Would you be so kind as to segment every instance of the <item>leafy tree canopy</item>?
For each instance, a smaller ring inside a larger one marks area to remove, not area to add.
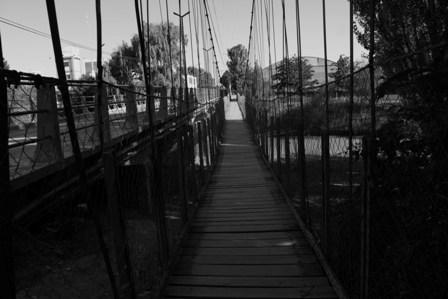
[[[179,61],[180,45],[180,34],[179,27],[171,23],[169,24],[170,36],[170,41],[168,37],[168,28],[167,23],[159,24],[150,23],[149,26],[149,38],[146,24],[144,24],[144,31],[145,45],[147,46],[149,41],[149,58],[146,52],[147,59],[150,63],[151,84],[155,86],[171,86],[171,65],[173,70],[173,77],[174,85],[179,85],[179,73],[181,70]],[[141,57],[139,42],[139,38],[136,33],[131,39],[130,44],[124,41],[112,54],[108,64],[112,76],[121,84],[129,84],[134,80],[143,78],[142,72]],[[171,43],[171,60],[169,47]],[[184,43],[188,42],[187,36]]]
[[[187,73],[190,75],[195,76],[197,79],[198,87],[202,87],[211,86],[215,85],[215,82],[213,76],[207,71],[201,68],[199,69],[193,66],[189,66],[187,69]]]
[[[433,0],[409,0],[405,1],[397,0],[389,1],[376,1],[375,30],[375,48],[377,61],[384,62],[396,57],[407,55],[407,58],[385,63],[382,66],[387,76],[407,70],[422,67],[439,68],[448,68],[448,46],[446,45],[426,51],[422,51],[416,55],[408,54],[445,43],[448,39],[448,6],[445,1]],[[355,32],[361,45],[369,50],[370,20],[370,1],[355,0],[354,5],[356,16],[359,25],[355,25]]]
[[[223,74],[220,79],[220,83],[227,89],[230,87],[230,83],[231,81],[232,75],[229,70],[226,70]]]
[[[337,62],[332,65],[336,68],[335,71],[329,74],[329,77],[335,79],[333,80],[338,80],[348,75],[350,71],[350,58],[344,55],[340,55],[340,56]]]
[[[8,63],[5,59],[4,57],[3,59],[3,68],[6,69],[10,69],[10,67]]]
[[[299,81],[299,68],[298,60],[299,60],[297,56],[290,57],[292,58],[282,60],[276,67],[276,73],[272,75],[273,85],[272,87],[276,93],[281,93],[286,92],[287,88],[289,89],[289,92],[297,92],[300,86]],[[302,58],[301,64],[302,70],[302,87],[304,88],[313,86],[319,82],[317,80],[313,79],[314,71],[308,61],[308,60]]]
[[[229,61],[227,61],[227,66],[231,76],[230,78],[231,80],[232,89],[236,90],[241,93],[245,74],[246,72],[246,68],[248,56],[248,51],[243,45],[239,44],[227,50]]]

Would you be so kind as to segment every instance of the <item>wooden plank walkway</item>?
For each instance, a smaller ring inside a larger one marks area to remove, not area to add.
[[[178,261],[173,270],[164,290],[164,298],[338,298],[316,257],[301,231],[292,213],[262,160],[258,149],[253,142],[248,126],[241,120],[227,120],[225,124],[224,143],[221,148],[220,160],[211,180],[206,198],[197,213]]]

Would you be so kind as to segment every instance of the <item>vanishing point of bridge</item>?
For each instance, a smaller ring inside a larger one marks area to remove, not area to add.
[[[196,213],[178,259],[173,267],[164,292],[166,298],[338,298],[314,252],[301,230],[293,213],[272,174],[262,157],[259,149],[255,144],[247,123],[243,120],[237,102],[231,102],[226,105],[228,118],[224,124],[224,135],[220,150],[220,156],[205,193],[205,197]]]

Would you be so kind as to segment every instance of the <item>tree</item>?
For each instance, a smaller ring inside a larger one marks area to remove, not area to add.
[[[276,72],[272,75],[273,85],[272,87],[275,93],[282,93],[286,92],[287,87],[290,93],[296,93],[299,89],[300,86],[299,81],[298,57],[296,56],[290,57],[292,58],[282,60],[281,62],[276,65]],[[308,60],[302,58],[301,64],[302,70],[302,87],[304,88],[313,86],[319,82],[313,79],[314,71],[308,61]]]
[[[388,104],[388,114],[376,109],[383,114],[378,123],[375,143],[378,151],[374,170],[377,177],[376,196],[371,208],[372,225],[370,241],[372,248],[370,275],[372,297],[382,298],[391,297],[409,298],[425,297],[438,298],[446,295],[446,257],[448,220],[448,87],[448,8],[446,1],[432,0],[391,0],[387,1],[375,1],[375,66],[381,66],[385,81],[377,87],[378,108],[383,101]],[[356,32],[358,41],[369,50],[370,20],[370,1],[354,0],[358,24]],[[387,94],[399,94],[392,101],[388,102]]]
[[[220,83],[227,89],[231,88],[230,87],[230,86],[232,75],[229,70],[226,70],[223,74],[220,79]]]
[[[332,65],[337,69],[335,71],[329,74],[329,77],[334,79],[336,81],[335,84],[339,87],[344,89],[348,87],[348,81],[346,80],[340,80],[349,74],[350,72],[350,58],[346,56],[342,55],[341,54],[337,62]]]
[[[180,36],[179,27],[170,22],[169,28],[171,40],[168,42],[168,28],[167,23],[159,24],[151,24],[149,26],[149,39],[147,30],[144,30],[145,45],[147,46],[149,41],[149,51],[146,47],[146,57],[149,53],[150,68],[151,84],[154,86],[171,86],[171,67],[173,70],[173,80],[175,85],[179,85],[179,73],[181,70],[179,59],[180,49]],[[121,84],[129,84],[136,78],[143,80],[143,74],[142,70],[139,38],[136,33],[131,39],[130,44],[124,41],[112,54],[108,64],[112,76]],[[169,44],[171,44],[171,60],[170,57]],[[188,42],[187,36],[184,42]],[[147,28],[146,23],[143,28]]]
[[[227,61],[227,66],[231,75],[230,79],[231,79],[232,90],[233,89],[241,93],[243,86],[242,86],[244,79],[246,71],[247,62],[248,56],[248,52],[244,46],[239,44],[227,50],[229,61]]]
[[[10,69],[10,67],[8,63],[4,57],[3,60],[3,68],[6,69]]]
[[[187,71],[188,75],[191,75],[196,77],[198,81],[197,80],[198,87],[207,87],[214,86],[215,82],[213,76],[207,71],[201,68],[199,69],[193,66],[188,66]]]
[[[390,1],[376,1],[375,30],[375,47],[377,61],[389,62],[382,65],[387,76],[393,75],[403,71],[420,67],[442,67],[446,68],[448,64],[447,45],[423,51],[414,55],[409,54],[426,48],[430,48],[445,43],[448,39],[448,8],[446,1],[430,0],[423,1],[419,0],[410,0],[406,1],[392,0]],[[361,45],[368,49],[370,48],[369,40],[370,32],[370,1],[355,0],[354,5],[356,17],[359,25],[355,25],[355,32]],[[406,59],[396,60],[392,63],[389,59],[405,55],[407,55]]]

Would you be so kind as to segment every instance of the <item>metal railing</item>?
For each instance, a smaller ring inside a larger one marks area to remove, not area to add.
[[[155,87],[148,96],[141,87],[103,84],[104,106],[97,104],[97,84],[69,81],[72,107],[69,112],[74,121],[74,128],[81,152],[81,158],[73,157],[67,114],[56,88],[59,80],[5,71],[1,79],[14,75],[21,79],[7,86],[9,127],[4,129],[10,138],[7,153],[9,161],[9,176],[0,177],[12,187],[3,200],[11,203],[12,222],[1,223],[13,235],[12,256],[15,266],[7,273],[16,291],[16,298],[41,297],[45,298],[75,296],[81,297],[102,296],[118,298],[156,297],[167,269],[198,203],[216,161],[221,140],[224,115],[223,103],[218,89],[188,91]],[[154,113],[149,115],[148,105],[152,105]],[[154,123],[151,131],[149,124],[151,115]],[[186,110],[188,100],[190,109]]]
[[[439,171],[433,172],[436,161],[446,161],[446,155],[435,157],[443,146],[442,138],[434,138],[432,130],[427,130],[430,126],[441,128],[444,122],[438,112],[427,113],[433,105],[438,105],[440,111],[445,107],[440,100],[441,94],[415,94],[416,81],[411,80],[404,82],[393,92],[383,92],[376,98],[371,98],[369,66],[355,72],[353,98],[350,100],[349,76],[326,85],[305,89],[302,95],[303,105],[298,93],[282,94],[266,98],[248,91],[244,102],[240,102],[260,149],[291,199],[295,210],[306,228],[313,235],[313,243],[326,261],[348,297],[355,298],[395,298],[440,297],[448,291],[446,286],[447,272],[439,265],[446,255],[439,249],[446,248],[447,234],[440,232],[446,228],[446,203],[440,198],[447,198],[446,179]],[[432,103],[427,107],[420,103],[427,100]],[[376,80],[377,89],[384,88]],[[325,100],[328,87],[328,102]]]

